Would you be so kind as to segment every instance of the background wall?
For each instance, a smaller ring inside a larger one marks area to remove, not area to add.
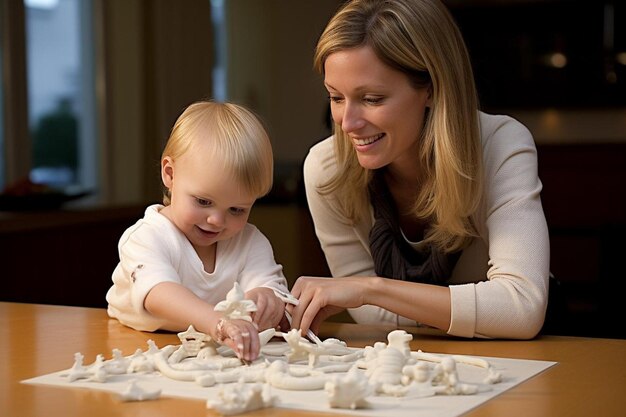
[[[65,213],[49,213],[33,215],[0,213],[0,242],[5,266],[12,276],[24,276],[1,290],[0,299],[86,305],[101,305],[115,262],[115,245],[123,229],[139,218],[146,204],[161,200],[157,161],[173,122],[188,103],[211,96],[212,47],[211,16],[208,0],[186,0],[182,2],[148,2],[140,0],[96,0],[97,51],[100,71],[97,79],[101,109],[101,166],[104,203],[106,210],[66,207]],[[513,115],[529,127],[538,144],[540,176],[544,184],[543,200],[551,235],[553,271],[563,283],[567,313],[561,330],[570,334],[626,337],[624,324],[609,325],[618,308],[626,277],[618,262],[626,248],[622,237],[626,227],[626,100],[621,95],[602,103],[603,95],[563,102],[549,92],[544,101],[541,88],[528,95],[518,86],[515,94],[507,94],[508,88],[521,80],[510,78],[506,67],[493,67],[502,73],[504,100],[488,94],[483,101],[485,110]],[[250,219],[271,239],[277,259],[292,283],[299,275],[324,275],[328,273],[302,197],[300,166],[310,146],[327,135],[327,100],[320,76],[311,69],[314,45],[328,19],[340,4],[340,0],[226,0],[228,93],[230,100],[250,106],[265,122],[271,134],[276,158],[276,180],[273,194],[256,206]],[[547,39],[568,26],[581,31],[598,29],[598,25],[578,21],[580,15],[598,16],[597,9],[605,6],[624,7],[614,2],[553,0],[473,1],[447,1],[467,32],[493,33],[482,42],[493,48],[509,35],[512,43],[521,38],[507,30],[516,25],[489,25],[498,16],[516,15],[517,7],[537,8],[534,19],[557,16],[552,25],[548,19],[537,39]],[[479,49],[474,59],[478,65],[492,59],[510,59],[507,43],[484,56]],[[31,279],[62,282],[63,291],[32,291]],[[40,262],[32,262],[32,253],[39,241],[55,249],[41,252]],[[573,90],[578,79],[556,74],[549,75],[557,82],[574,80]],[[481,85],[494,79],[482,72],[476,72]],[[88,301],[79,294],[93,290],[99,294]],[[622,45],[623,30],[614,45]],[[100,246],[86,244],[96,238]],[[531,22],[518,27],[535,28]],[[525,88],[534,86],[530,77]],[[587,36],[597,40],[596,31]],[[516,95],[522,100],[515,106]]]
[[[327,97],[322,78],[313,71],[313,53],[317,40],[325,25],[340,3],[336,0],[300,1],[287,3],[281,0],[267,0],[262,2],[230,1],[227,15],[228,37],[228,90],[230,98],[255,108],[266,121],[274,143],[275,156],[278,162],[299,164],[310,146],[327,135],[326,120]]]

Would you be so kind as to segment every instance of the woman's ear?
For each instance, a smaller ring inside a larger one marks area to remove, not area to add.
[[[162,181],[164,185],[168,190],[171,189],[172,184],[173,180],[174,170],[174,161],[169,156],[162,159],[161,164],[161,171]]]
[[[428,108],[432,107],[433,95],[433,88],[432,84],[430,84],[427,89],[427,94],[428,92],[427,99],[425,104]]]

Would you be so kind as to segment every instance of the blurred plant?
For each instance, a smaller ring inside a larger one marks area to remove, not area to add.
[[[41,117],[34,132],[33,153],[33,167],[68,167],[75,171],[78,163],[77,119],[72,110],[70,99],[65,97],[60,99],[57,108],[51,112]]]

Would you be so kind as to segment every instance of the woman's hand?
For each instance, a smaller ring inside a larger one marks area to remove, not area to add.
[[[219,342],[231,348],[240,359],[250,362],[258,358],[260,350],[260,344],[257,327],[254,323],[239,319],[229,319],[223,318],[218,321],[215,331],[216,338]]]
[[[253,322],[258,326],[259,332],[270,328],[275,328],[280,325],[284,317],[285,307],[285,303],[275,295],[274,291],[270,288],[264,287],[258,287],[245,292],[245,298],[254,301],[257,307],[257,311],[252,314]]]
[[[302,334],[306,334],[310,327],[316,334],[321,323],[329,317],[338,313],[347,308],[360,307],[366,303],[365,298],[371,279],[363,277],[330,278],[312,277],[299,277],[291,291],[292,295],[299,299],[299,304],[290,309],[292,314],[292,328],[299,328]]]

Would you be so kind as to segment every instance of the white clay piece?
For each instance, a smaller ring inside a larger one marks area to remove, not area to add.
[[[272,407],[276,401],[276,398],[272,396],[268,386],[257,383],[249,384],[239,382],[233,385],[226,385],[222,386],[216,399],[207,399],[207,408],[214,409],[223,415],[232,415],[239,414],[263,408]]]
[[[123,401],[140,401],[153,400],[159,398],[161,393],[160,389],[152,391],[149,391],[143,388],[138,385],[136,380],[131,380],[128,386],[125,391],[120,394],[120,399]]]
[[[214,310],[223,312],[228,319],[239,319],[251,321],[251,313],[257,310],[255,303],[251,300],[244,299],[244,292],[236,281],[233,287],[227,294],[226,300],[220,302],[215,305]]]
[[[190,326],[186,331],[178,334],[181,344],[177,346],[170,345],[160,348],[150,339],[146,351],[139,350],[125,358],[117,348],[113,350],[111,359],[105,360],[104,355],[98,355],[92,365],[84,365],[84,355],[75,353],[73,366],[61,375],[71,381],[86,380],[90,383],[107,384],[125,375],[130,384],[120,396],[121,401],[140,401],[158,398],[162,391],[145,391],[135,380],[138,375],[160,373],[162,377],[183,381],[202,387],[219,387],[219,393],[207,399],[207,406],[224,415],[232,415],[275,405],[277,400],[269,390],[325,391],[329,407],[350,409],[369,408],[374,396],[385,396],[415,398],[438,395],[472,395],[488,389],[477,384],[460,381],[456,364],[475,367],[485,373],[483,384],[493,384],[502,381],[502,374],[484,359],[458,355],[440,355],[410,350],[411,335],[402,330],[395,330],[389,333],[387,343],[379,342],[361,349],[351,348],[338,339],[328,339],[314,343],[300,336],[299,330],[293,329],[285,333],[271,329],[260,333],[262,348],[258,359],[247,365],[235,357],[232,351],[224,346],[218,346],[209,337]],[[226,313],[238,318],[244,317],[257,308],[244,302],[243,293],[236,283],[221,306]],[[284,341],[267,343],[272,337]]]

